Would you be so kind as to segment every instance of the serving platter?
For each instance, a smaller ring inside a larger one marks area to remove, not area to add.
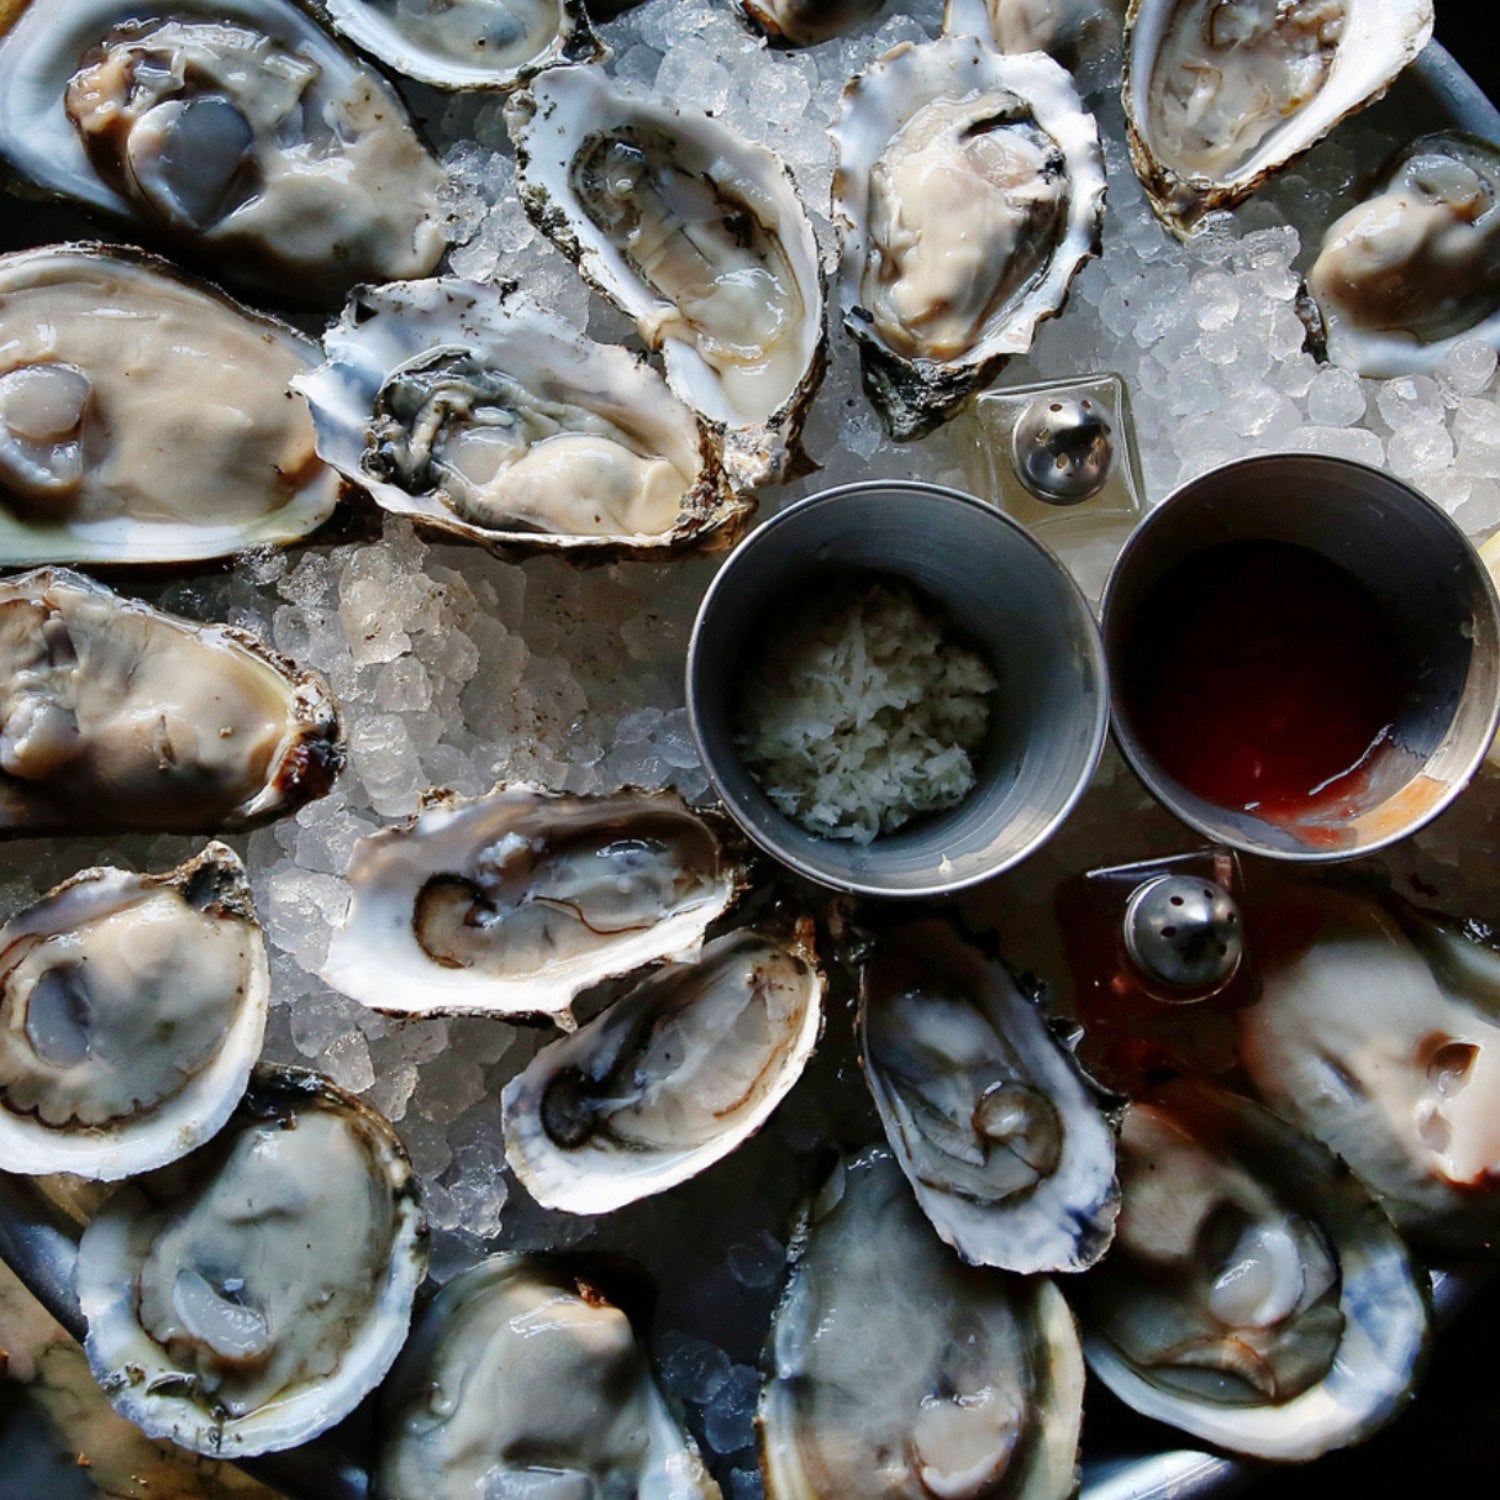
[[[618,564],[582,571],[546,558],[516,566],[388,524],[381,539],[329,540],[284,559],[262,552],[228,572],[125,584],[178,611],[257,627],[328,672],[351,705],[352,791],[289,825],[242,840],[272,939],[280,1003],[266,1055],[315,1063],[392,1114],[418,1159],[437,1227],[437,1274],[446,1278],[490,1245],[588,1246],[636,1253],[666,1289],[655,1313],[659,1361],[691,1339],[725,1353],[732,1374],[753,1367],[777,1280],[789,1206],[820,1136],[864,1131],[846,1048],[830,1045],[807,1090],[735,1167],[674,1194],[670,1208],[574,1222],[538,1211],[503,1171],[493,1141],[493,1098],[535,1046],[476,1022],[393,1024],[360,1013],[320,984],[320,946],[340,906],[339,874],[352,838],[411,810],[419,786],[437,782],[476,792],[497,776],[523,775],[579,790],[632,780],[706,790],[679,708],[684,632],[716,563]],[[1446,53],[1433,45],[1380,106],[1241,213],[1221,261],[1196,261],[1169,243],[1139,205],[1116,141],[1104,273],[1082,283],[1072,307],[1002,379],[1008,382],[1125,365],[1141,418],[1142,457],[1153,502],[1192,472],[1281,441],[1353,450],[1364,431],[1478,539],[1500,522],[1484,484],[1441,489],[1477,407],[1495,404],[1494,387],[1419,393],[1451,433],[1449,458],[1414,462],[1395,396],[1364,382],[1361,414],[1344,424],[1282,409],[1264,425],[1243,409],[1263,388],[1222,381],[1218,406],[1204,412],[1183,379],[1167,391],[1173,359],[1148,360],[1164,339],[1182,341],[1176,359],[1199,359],[1214,319],[1195,316],[1191,330],[1144,327],[1179,287],[1207,310],[1222,265],[1271,287],[1297,261],[1276,238],[1278,223],[1326,217],[1393,141],[1450,122],[1484,136],[1500,134],[1500,115]],[[1065,1007],[1065,968],[1050,918],[1052,889],[1069,872],[1189,846],[1192,839],[1150,802],[1111,755],[1075,825],[1022,870],[964,898],[965,917],[999,933],[1012,960],[1048,979]],[[413,107],[446,146],[456,212],[474,232],[453,260],[466,274],[515,273],[600,337],[626,334],[618,317],[587,298],[569,266],[504,210],[505,190],[476,181],[506,159],[494,108],[412,88]],[[961,480],[962,455],[953,431],[906,450],[883,443],[859,395],[850,353],[834,331],[834,373],[813,411],[808,444],[825,471],[762,495],[762,516],[832,480],[881,476]],[[1114,1413],[1090,1424],[1083,1491],[1088,1500],[1145,1500],[1227,1493],[1257,1476],[1249,1466],[1170,1444],[1163,1431]],[[1483,916],[1495,888],[1459,851],[1487,839],[1500,797],[1483,781],[1434,829],[1385,863],[1396,882],[1430,891],[1464,915]],[[79,867],[107,859],[159,869],[190,852],[180,838],[14,844],[0,850],[6,912]],[[656,0],[643,16],[605,25],[622,74],[684,79],[730,33],[705,5],[687,8],[680,64],[637,55],[666,34],[671,6]],[[828,67],[740,53],[736,64],[816,117],[831,88]],[[82,224],[64,209],[7,202],[0,249],[77,235]],[[719,1447],[736,1412],[687,1397],[690,1418],[727,1475],[745,1474],[745,1446]],[[856,49],[866,58],[934,26],[936,6],[917,5],[868,29]],[[281,1473],[290,1493],[340,1494],[324,1471],[292,1461]],[[754,89],[726,66],[725,110],[740,121]],[[804,187],[815,207],[826,164],[803,139]],[[714,1222],[700,1244],[661,1244],[662,1228]],[[1069,560],[1096,586],[1106,559],[1090,553]],[[1203,432],[1193,452],[1167,441],[1167,427]],[[1312,410],[1327,419],[1348,390],[1327,388]],[[1445,1278],[1438,1299],[1456,1306],[1466,1283]],[[769,116],[755,128],[785,148],[784,133]],[[726,1321],[709,1304],[728,1298],[741,1312]],[[446,1048],[461,1062],[432,1064]],[[753,1212],[733,1207],[748,1190]]]

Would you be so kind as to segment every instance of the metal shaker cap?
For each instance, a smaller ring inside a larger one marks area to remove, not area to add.
[[[1198,877],[1164,874],[1143,882],[1130,896],[1124,917],[1124,936],[1129,957],[1146,976],[1189,996],[1206,994],[1221,988],[1236,972],[1244,951],[1243,927],[1237,905],[1227,891],[1217,883]]]
[[[1095,399],[1057,393],[1043,395],[1034,400],[1017,419],[1012,438],[1014,468],[1030,492],[1046,503],[1058,506],[1078,505],[1100,491],[1108,478],[1115,457],[1110,413]]]

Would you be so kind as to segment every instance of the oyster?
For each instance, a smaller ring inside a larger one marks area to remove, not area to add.
[[[324,976],[333,987],[375,1009],[400,1014],[547,1015],[571,1030],[571,1001],[587,987],[646,964],[695,954],[709,925],[729,907],[741,887],[741,867],[720,836],[715,821],[688,808],[675,793],[620,792],[600,797],[577,797],[517,784],[470,800],[433,792],[407,827],[384,830],[359,841],[349,865],[352,905],[330,945]]]
[[[123,1186],[88,1224],[79,1246],[76,1289],[88,1329],[85,1346],[91,1369],[116,1409],[149,1434],[216,1457],[244,1457],[302,1443],[344,1417],[384,1376],[405,1338],[416,1288],[426,1274],[427,1235],[409,1163],[388,1122],[314,1072],[262,1067],[228,1127],[191,1157]]]
[[[1366,376],[1390,377],[1431,371],[1448,351],[1467,338],[1480,338],[1500,350],[1500,148],[1474,138],[1448,133],[1425,136],[1405,148],[1376,192],[1329,227],[1308,278],[1308,289],[1319,312],[1329,360]]]
[[[1077,1332],[1063,1299],[1051,1281],[967,1266],[932,1235],[895,1163],[884,1150],[870,1150],[837,1166],[793,1238],[791,1273],[771,1330],[758,1416],[767,1500],[822,1500],[832,1496],[880,1500],[929,1496],[952,1500],[1060,1500],[1076,1492],[1084,1374]]]
[[[1118,1208],[1113,1130],[1101,1110],[1097,1095],[1042,1014],[1000,963],[987,960],[944,921],[928,920],[901,925],[881,937],[861,962],[859,1012],[861,1062],[892,1149],[937,1233],[968,1261],[1025,1273],[1080,1270],[1097,1260],[1109,1245]]]
[[[441,89],[499,90],[510,89],[544,68],[566,62],[591,62],[608,55],[593,31],[581,0],[316,0],[332,27],[392,69]]]
[[[0,256],[0,566],[45,562],[162,563],[223,557],[257,544],[294,542],[326,521],[336,505],[341,482],[315,455],[312,423],[302,402],[288,395],[288,379],[317,362],[317,345],[291,328],[247,310],[143,252],[74,243]]]
[[[538,547],[647,554],[707,540],[726,545],[752,508],[728,490],[712,439],[654,371],[623,348],[596,344],[509,288],[444,279],[361,289],[324,340],[328,363],[295,383],[311,402],[321,454],[349,478],[367,487],[381,507],[493,547]]]
[[[885,0],[736,0],[739,8],[746,18],[773,42],[798,47],[811,46],[844,34],[872,19],[883,7]]]
[[[680,112],[670,102],[629,93],[592,66],[549,69],[508,102],[506,116],[517,150],[522,200],[535,222],[574,260],[589,283],[631,315],[647,344],[662,349],[669,386],[724,437],[726,470],[737,488],[750,488],[784,477],[798,452],[797,433],[824,368],[823,277],[816,240],[790,174],[780,160],[704,115]]]
[[[321,678],[272,653],[254,637],[227,626],[197,624],[151,608],[68,570],[45,568],[0,581],[0,837],[82,829],[195,832],[241,829],[275,818],[326,792],[343,761],[344,747],[336,709]]]
[[[1408,1236],[1459,1249],[1477,1250],[1495,1242],[1500,1227],[1500,954],[1393,900],[1382,903],[1328,889],[1308,888],[1287,895],[1266,925],[1278,939],[1263,955],[1262,998],[1241,1015],[1240,1052],[1255,1088],[1268,1105],[1346,1160]]]
[[[763,928],[740,928],[708,943],[695,963],[669,966],[653,975],[576,1033],[546,1046],[506,1088],[503,1100],[507,1157],[520,1180],[542,1205],[584,1215],[607,1212],[686,1181],[733,1151],[761,1127],[800,1077],[821,1032],[824,982],[812,944],[812,922],[803,920],[787,938]]]
[[[1204,1083],[1177,1081],[1127,1106],[1121,1140],[1122,1207],[1114,1249],[1100,1265],[1073,1282],[1090,1368],[1117,1396],[1138,1411],[1221,1448],[1265,1459],[1304,1461],[1361,1439],[1397,1414],[1409,1395],[1423,1359],[1430,1321],[1425,1288],[1391,1225],[1333,1156],[1256,1105]]]
[[[990,28],[999,50],[1007,53],[1046,52],[1071,70],[1108,40],[1118,40],[1119,14],[1124,5],[1102,0],[978,0],[987,9]],[[956,16],[973,5],[973,0],[948,0],[948,14],[944,24],[945,32],[956,31]]]
[[[988,38],[954,34],[920,46],[900,45],[874,63],[847,87],[831,131],[839,155],[832,202],[842,244],[837,285],[846,328],[859,343],[865,386],[893,439],[919,438],[947,420],[968,395],[992,379],[1009,358],[1030,349],[1039,322],[1060,312],[1074,274],[1098,248],[1106,187],[1097,131],[1064,68],[1043,54],[1003,55]]]
[[[0,158],[23,179],[48,192],[65,195],[213,267],[235,283],[288,300],[326,304],[360,281],[430,272],[445,247],[437,194],[442,174],[414,133],[393,90],[286,0],[25,0],[0,29]]]
[[[264,1035],[269,997],[269,969],[264,935],[255,918],[243,865],[231,849],[215,842],[179,868],[158,877],[107,868],[86,870],[59,886],[0,928],[0,1157],[8,1170],[30,1173],[64,1172],[111,1181],[173,1162],[209,1138],[227,1119],[244,1090]]]
[[[424,1314],[382,1394],[384,1439],[374,1481],[375,1500],[423,1500],[445,1496],[648,1497],[652,1500],[719,1500],[720,1494],[691,1440],[658,1389],[626,1315],[609,1301],[586,1266],[538,1255],[505,1254],[485,1259],[448,1283]]]
[[[1157,215],[1179,237],[1188,233],[1205,213],[1239,203],[1348,116],[1379,98],[1428,43],[1433,29],[1433,0],[1131,0],[1126,18],[1123,96],[1133,163]]]

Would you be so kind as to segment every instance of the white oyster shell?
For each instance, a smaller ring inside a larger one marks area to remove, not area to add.
[[[507,1086],[503,1101],[507,1158],[518,1177],[538,1203],[577,1214],[603,1214],[686,1181],[732,1152],[763,1125],[800,1077],[821,1032],[824,982],[812,944],[811,922],[803,920],[788,937],[757,927],[740,928],[708,942],[694,963],[669,966],[651,976],[574,1034],[550,1044]]]
[[[324,340],[327,362],[294,382],[311,403],[322,458],[371,493],[382,508],[499,549],[538,548],[647,554],[692,544],[726,545],[752,508],[728,489],[717,454],[717,444],[654,370],[623,348],[594,343],[511,288],[438,279],[360,289]]]
[[[1433,26],[1433,0],[1132,0],[1126,15],[1123,97],[1133,163],[1158,216],[1174,233],[1184,237],[1207,212],[1232,207],[1325,136],[1340,121],[1380,97],[1429,42]]]
[[[316,458],[312,422],[302,401],[288,394],[289,379],[317,363],[318,345],[289,326],[245,308],[143,251],[71,243],[0,256],[0,566],[51,562],[156,564],[225,557],[252,546],[294,542],[327,521],[338,501],[340,477]]]
[[[1119,1206],[1113,1129],[1100,1108],[1097,1095],[1036,1004],[1024,996],[1006,969],[960,939],[948,923],[931,920],[904,925],[882,936],[861,962],[859,1012],[861,1062],[894,1154],[938,1234],[967,1260],[1024,1273],[1081,1270],[1098,1260],[1110,1243]]]
[[[394,70],[441,89],[502,90],[513,88],[544,68],[566,62],[587,63],[608,55],[595,35],[581,0],[314,0],[334,29]]]
[[[608,1300],[585,1265],[538,1255],[492,1255],[446,1284],[420,1321],[381,1395],[385,1435],[375,1475],[375,1500],[426,1500],[435,1496],[529,1494],[628,1495],[660,1500],[721,1500],[693,1442],[651,1378],[646,1358],[625,1314]]]
[[[419,141],[394,90],[289,0],[23,0],[0,25],[0,160],[26,182],[106,215],[241,284],[291,302],[325,304],[360,281],[424,275],[446,248],[438,197],[441,171]]]
[[[981,12],[958,11],[955,21],[972,15],[984,36],[954,34],[917,46],[902,44],[875,62],[847,87],[831,130],[838,154],[832,203],[842,242],[837,286],[846,327],[859,343],[866,387],[894,439],[916,439],[949,418],[968,395],[991,380],[1009,358],[1030,349],[1039,322],[1060,312],[1075,272],[1098,248],[1106,186],[1097,130],[1063,67],[1041,53],[1006,55],[996,51]]]
[[[774,43],[797,47],[816,45],[848,32],[870,20],[882,9],[885,0],[735,0],[742,14]]]
[[[159,1167],[188,1153],[221,1128],[243,1093],[262,1043],[271,988],[265,938],[255,918],[243,865],[229,847],[213,842],[196,858],[159,877],[110,868],[86,869],[0,927],[0,1157],[8,1170],[35,1174],[61,1172],[110,1181]]]
[[[256,637],[224,625],[198,624],[154,609],[63,568],[42,568],[0,581],[0,837],[70,830],[212,832],[247,828],[276,817],[327,791],[345,758],[337,709],[322,678],[267,649]]]
[[[366,1105],[313,1072],[263,1067],[227,1128],[192,1156],[121,1188],[86,1227],[78,1252],[76,1289],[88,1329],[85,1346],[91,1369],[116,1409],[149,1434],[216,1457],[239,1458],[304,1443],[348,1414],[385,1375],[406,1337],[414,1295],[427,1270],[427,1234],[409,1162],[390,1125]]]
[[[575,261],[588,282],[635,319],[642,338],[662,351],[668,384],[724,437],[726,471],[737,487],[750,488],[785,477],[798,455],[797,437],[805,410],[822,376],[824,357],[824,302],[822,270],[815,236],[790,173],[770,151],[745,142],[707,115],[679,111],[670,101],[630,92],[595,67],[563,67],[546,71],[507,104],[507,120],[517,151],[522,201],[535,222]]]
[[[334,988],[377,1010],[399,1014],[546,1015],[571,1030],[571,1001],[589,986],[647,964],[696,954],[709,925],[728,908],[741,887],[741,870],[712,821],[688,808],[677,794],[630,791],[583,798],[516,784],[470,800],[432,793],[407,826],[383,830],[358,842],[350,863],[351,906],[330,944],[323,975]]]

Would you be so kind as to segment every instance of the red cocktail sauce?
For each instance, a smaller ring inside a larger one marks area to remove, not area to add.
[[[1374,596],[1350,574],[1311,549],[1273,541],[1242,541],[1210,547],[1167,573],[1141,603],[1124,661],[1122,698],[1144,747],[1168,775],[1208,802],[1278,822],[1294,822],[1361,790],[1370,761],[1390,736],[1403,697],[1404,673],[1394,632]]]

